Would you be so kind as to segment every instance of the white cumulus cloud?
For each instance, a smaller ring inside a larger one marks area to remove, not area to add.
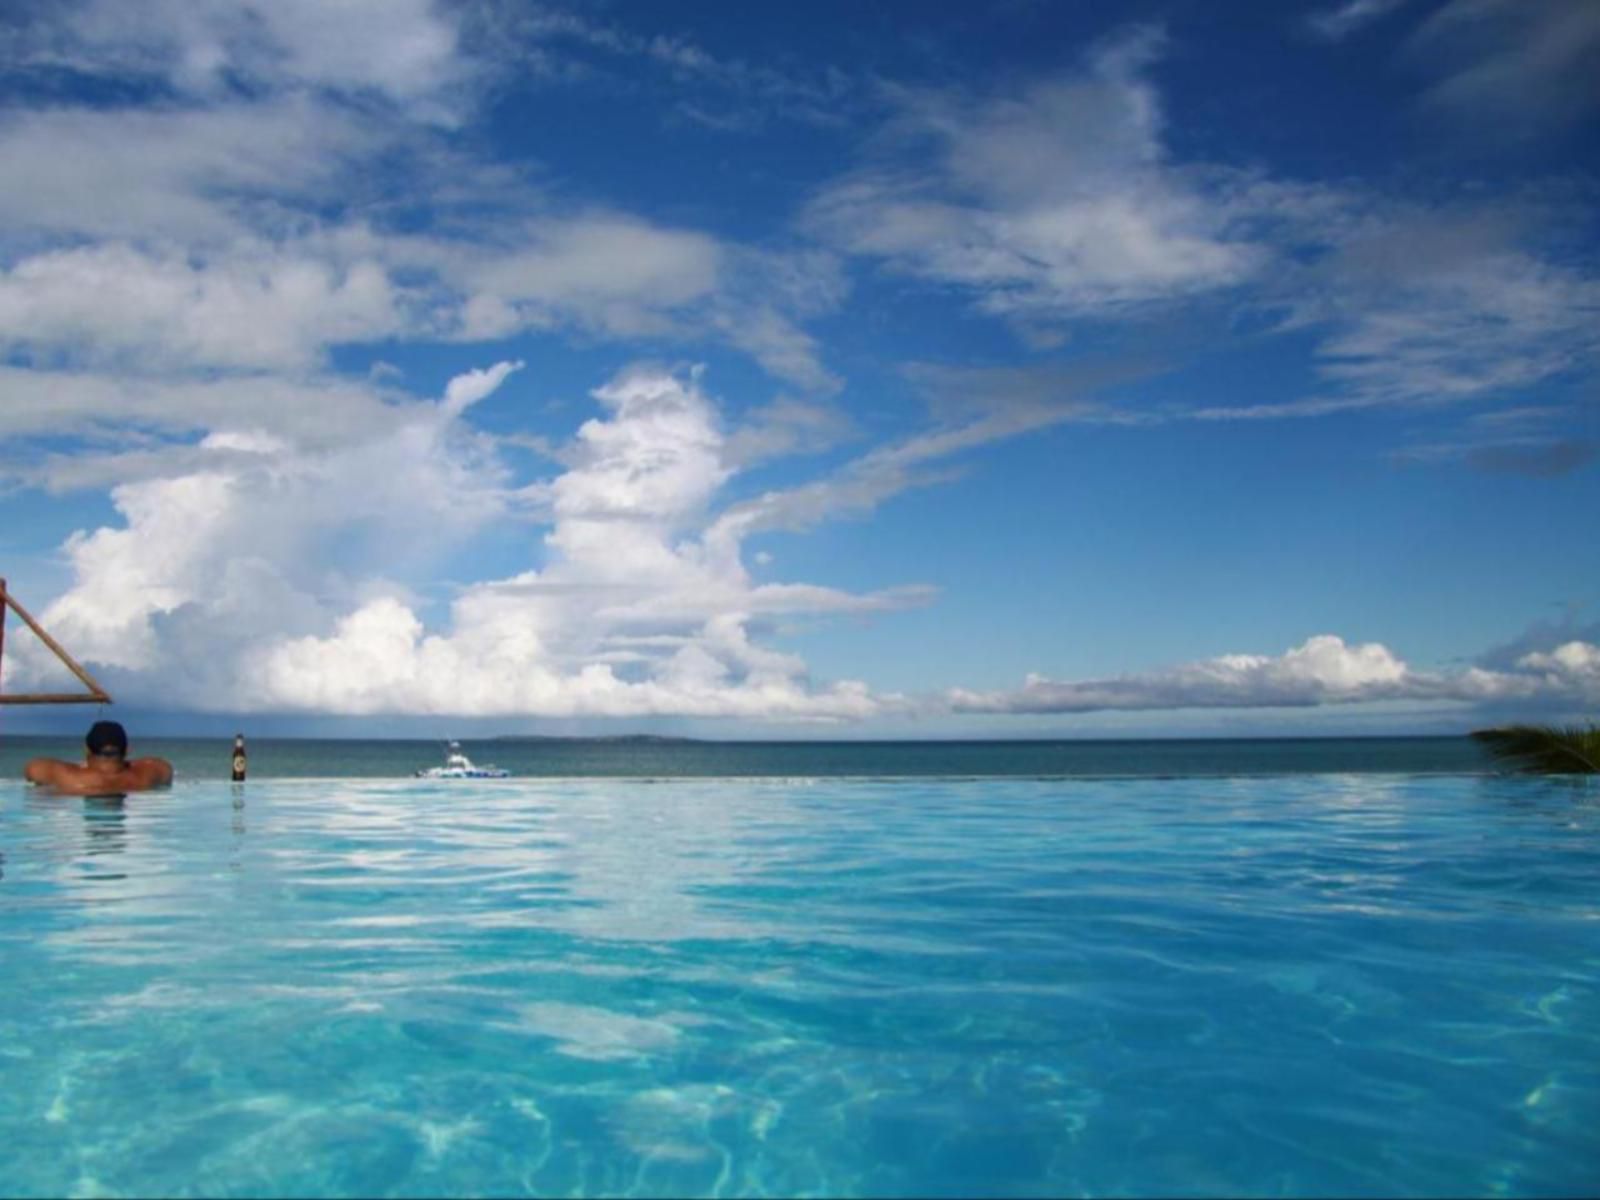
[[[241,423],[213,429],[179,461],[183,469],[123,483],[112,492],[122,523],[76,534],[65,547],[75,584],[43,612],[48,625],[128,701],[226,709],[459,714],[620,715],[662,714],[803,719],[860,719],[894,702],[853,681],[816,684],[800,658],[766,644],[773,622],[792,616],[882,611],[927,602],[928,590],[902,586],[859,595],[812,583],[752,581],[737,537],[715,529],[720,491],[740,466],[716,406],[692,377],[650,367],[631,368],[594,393],[601,409],[559,453],[564,468],[549,480],[517,488],[493,444],[465,423],[469,407],[504,385],[521,364],[506,362],[455,377],[437,402],[385,406],[365,436],[311,448],[294,431]],[[526,539],[530,514],[547,523],[542,546],[528,545],[529,570],[462,588],[437,628],[408,584],[472,536]]]
[[[418,570],[507,510],[509,479],[487,440],[461,425],[449,404],[384,405],[356,393],[364,424],[334,442],[309,439],[295,422],[262,429],[263,414],[217,411],[219,422],[193,449],[175,448],[173,457],[110,491],[121,522],[74,534],[63,548],[75,582],[42,613],[48,627],[85,660],[109,669],[134,697],[188,706],[232,702],[251,685],[238,676],[238,664],[254,643],[322,627],[347,607],[395,585],[392,578]],[[484,393],[484,381],[471,378],[456,387]],[[501,364],[489,377],[504,380],[511,364]]]
[[[869,717],[883,704],[858,682],[813,686],[800,658],[762,646],[753,634],[765,618],[786,614],[867,611],[919,601],[922,594],[894,590],[859,596],[813,585],[753,584],[735,544],[703,537],[715,497],[732,472],[715,408],[696,383],[655,368],[629,370],[595,393],[606,414],[585,423],[564,456],[569,468],[546,486],[548,564],[506,580],[470,586],[452,605],[448,631],[429,633],[412,609],[392,597],[381,597],[342,618],[330,634],[290,640],[263,650],[249,671],[263,685],[263,705],[347,712],[574,715],[674,715],[832,719]]]

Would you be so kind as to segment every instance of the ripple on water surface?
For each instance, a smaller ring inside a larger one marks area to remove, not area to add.
[[[1590,785],[1519,779],[1307,776],[1227,780],[578,782],[193,784],[120,803],[57,799],[0,787],[0,1171],[7,1194],[1415,1194],[1579,1194],[1600,1189],[1600,902],[1600,794]]]

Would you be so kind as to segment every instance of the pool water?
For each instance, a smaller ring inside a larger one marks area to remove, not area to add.
[[[52,798],[0,784],[0,1191],[8,1195],[1573,1195],[1600,1191],[1600,787],[1511,777],[1310,776],[1093,780],[289,781],[190,784],[121,802]]]

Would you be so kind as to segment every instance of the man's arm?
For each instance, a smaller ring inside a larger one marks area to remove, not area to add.
[[[139,759],[129,764],[129,769],[136,773],[144,787],[159,787],[171,785],[174,773],[171,764],[164,759],[152,757]]]
[[[60,778],[60,770],[65,764],[58,760],[46,758],[36,758],[27,763],[24,772],[25,779],[31,783],[42,785],[56,785]]]

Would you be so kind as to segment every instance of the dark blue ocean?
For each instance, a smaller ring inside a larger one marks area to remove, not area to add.
[[[582,739],[462,741],[463,750],[478,764],[497,764],[519,777],[564,778],[944,778],[1201,777],[1334,773],[1470,774],[1490,768],[1478,747],[1465,737],[1217,740],[1087,741],[712,742]],[[443,741],[377,740],[248,739],[250,778],[394,778],[443,763]],[[181,779],[228,779],[231,740],[152,738],[137,741],[130,753],[164,756],[173,762]],[[47,754],[79,761],[83,746],[73,736],[0,739],[0,778],[16,777],[29,756]]]

